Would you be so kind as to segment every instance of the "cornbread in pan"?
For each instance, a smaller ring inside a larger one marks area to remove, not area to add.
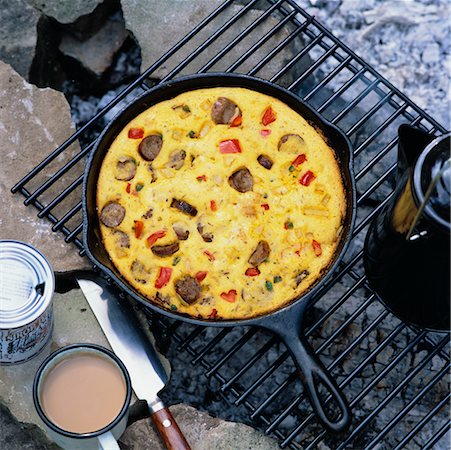
[[[277,309],[302,295],[321,275],[331,262],[342,231],[346,200],[340,169],[334,153],[320,133],[295,111],[277,99],[249,89],[233,87],[194,90],[154,105],[129,122],[114,140],[103,161],[97,185],[97,205],[103,242],[112,261],[125,280],[141,295],[167,309],[181,312],[197,318],[222,319],[251,318]]]

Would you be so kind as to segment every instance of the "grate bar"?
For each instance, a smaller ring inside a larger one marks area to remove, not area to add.
[[[52,230],[54,231],[58,231],[64,223],[65,223],[70,219],[82,209],[82,203],[80,202],[73,207],[57,222],[52,226]]]
[[[364,142],[359,145],[354,151],[354,153],[357,157],[374,139],[377,135],[381,134],[383,130],[384,130],[398,117],[406,110],[408,105],[405,103],[394,111],[390,117],[388,118],[369,135]]]
[[[303,97],[303,101],[307,102],[322,88],[337,75],[348,65],[352,58],[351,56],[348,56],[334,69],[313,88],[308,94]],[[289,89],[293,88],[299,84],[301,76],[289,87]]]
[[[75,229],[66,236],[65,241],[66,242],[68,243],[74,240],[75,237],[82,231],[83,225],[84,224],[79,224]]]
[[[382,108],[382,107],[386,105],[388,101],[392,98],[393,94],[392,92],[388,92],[385,96],[380,99],[377,104],[372,107],[349,129],[348,129],[346,133],[348,137],[355,133],[363,124],[367,122],[369,118]]]
[[[446,336],[415,368],[408,373],[405,377],[390,393],[353,431],[340,445],[337,450],[345,448],[347,444],[351,442],[358,433],[365,428],[368,424],[380,411],[386,405],[408,384],[412,378],[418,374],[425,366],[438,352],[448,341]],[[350,405],[354,406],[356,402],[357,398],[359,398],[359,402],[363,397],[361,394],[352,401]],[[421,332],[417,337],[421,336]],[[409,346],[405,348],[411,347]]]
[[[367,68],[363,67],[356,72],[353,76],[338,89],[321,105],[317,109],[318,113],[323,113],[325,109],[331,105],[337,98],[347,90],[356,82],[363,77]]]
[[[354,230],[354,234],[356,235],[362,231],[373,219],[391,200],[394,195],[394,192],[392,192],[375,208],[363,219],[361,221],[359,224],[357,224]]]
[[[254,391],[271,375],[287,360],[289,355],[288,351],[286,351],[281,355],[266,369],[264,373],[255,380],[250,387],[245,390],[238,398],[235,402],[235,405],[239,405]]]
[[[209,378],[213,373],[218,371],[221,366],[227,361],[241,348],[256,334],[257,330],[256,328],[251,328],[215,363],[206,374]]]
[[[274,337],[270,338],[265,344],[254,353],[242,367],[240,370],[225,383],[221,387],[221,391],[223,392],[225,391],[240,378],[265,354],[268,350],[278,342],[278,339]]]
[[[189,56],[185,57],[184,60],[179,62],[177,66],[164,77],[162,78],[161,82],[164,82],[174,77],[178,73],[182,70],[215,41],[233,24],[242,17],[255,5],[259,0],[252,0],[241,9],[233,16],[229,19],[221,26],[200,45],[196,49],[191,52]]]
[[[354,350],[357,345],[359,345],[362,340],[373,331],[375,327],[383,321],[387,316],[389,314],[388,311],[384,311],[373,322],[370,326],[366,328],[364,332],[360,334],[358,338],[353,341],[334,361],[326,370],[331,371],[340,364],[342,360]],[[267,432],[272,432],[276,427],[280,425],[283,421],[291,412],[303,399],[306,396],[302,393],[296,397],[295,401],[294,401],[286,408],[282,411],[274,422],[268,427]],[[302,427],[298,430],[300,431],[308,422],[304,422],[298,426]],[[309,421],[316,416],[312,414],[307,417],[308,421]]]
[[[90,151],[90,147],[88,146],[77,154],[77,155],[62,167],[53,175],[48,179],[37,189],[23,202],[27,206],[30,204],[39,196],[57,181],[66,173],[80,161]]]
[[[388,181],[393,174],[397,168],[397,163],[395,163],[386,170],[378,179],[378,180],[363,193],[360,196],[357,202],[358,206],[364,203],[366,199],[370,197],[372,193],[378,189],[384,182]]]
[[[310,21],[306,21],[295,30],[275,47],[258,63],[249,71],[248,70],[248,75],[254,75],[270,61],[277,53],[297,36],[302,32],[306,30],[308,26],[311,22]]]
[[[317,330],[321,324],[322,324],[334,314],[349,298],[352,295],[360,288],[363,287],[366,278],[362,277],[349,289],[340,297],[338,301],[321,316],[313,325],[306,329],[305,334],[306,336],[310,336],[313,332]]]
[[[447,374],[451,366],[450,364],[444,366],[408,404],[404,409],[397,414],[389,424],[367,445],[366,450],[370,450],[376,446],[377,446],[379,441],[385,436],[403,419],[425,394],[429,392],[434,385],[443,377]],[[448,398],[451,396],[448,394]]]
[[[184,338],[183,342],[178,346],[178,350],[181,351],[186,349],[186,347],[190,345],[193,340],[202,334],[205,330],[205,328],[200,326],[197,326],[188,336]]]
[[[231,329],[228,329],[224,328],[211,340],[210,341],[197,355],[195,359],[193,359],[192,363],[194,364],[198,363],[201,359],[203,359],[205,355],[223,339],[226,335],[230,333]]]
[[[346,45],[332,34],[320,23],[300,7],[292,0],[287,0],[291,7],[295,9],[305,18],[311,20],[313,25],[321,32],[327,35],[333,41],[339,44],[340,48],[352,56],[355,61],[361,65],[367,67],[368,71],[375,77],[379,78],[387,88],[395,92],[401,99],[409,104],[416,112],[424,117],[438,129],[443,133],[447,130],[442,126],[433,118],[414,103],[404,94],[391,83],[379,74],[373,67],[369,65]],[[287,13],[286,8],[284,13]]]
[[[226,54],[238,43],[244,39],[248,35],[259,25],[266,20],[266,18],[272,14],[274,10],[275,10],[286,0],[277,0],[277,2],[275,3],[260,16],[249,26],[241,33],[233,39],[219,52],[212,58],[203,66],[198,70],[198,73],[202,73],[208,70]],[[260,44],[257,49],[264,44],[264,41],[260,40]]]
[[[448,393],[437,405],[422,418],[420,422],[417,423],[415,427],[411,429],[409,433],[404,437],[402,441],[398,443],[394,450],[399,450],[405,447],[405,446],[424,426],[431,421],[431,420],[438,412],[440,410],[450,401],[451,397],[451,393]]]
[[[246,51],[231,65],[227,68],[226,72],[232,72],[236,69],[250,56],[257,50],[267,41],[278,32],[289,22],[291,18],[295,16],[295,11],[293,11],[276,25],[260,39],[254,44]],[[292,39],[299,34],[299,30],[295,30],[295,31],[289,35],[293,35]]]
[[[376,79],[370,84],[361,92],[339,113],[331,120],[331,123],[336,124],[347,114],[361,101],[376,87],[380,80]]]
[[[302,82],[308,78],[322,63],[333,54],[335,53],[339,46],[335,45],[329,49],[322,55],[299,77],[287,88],[290,90],[294,90],[295,87]]]
[[[83,180],[83,175],[81,175],[60,193],[45,207],[38,213],[38,217],[41,218],[45,217],[48,213],[51,210],[80,185],[82,184]]]
[[[424,445],[422,450],[427,450],[432,449],[437,442],[450,430],[451,426],[451,422],[448,421],[448,422],[444,424],[440,430],[433,436],[431,438],[428,442]]]
[[[279,79],[285,74],[317,44],[324,36],[319,35],[306,45],[303,49],[290,59],[290,61],[286,64],[274,75],[270,79],[271,82],[275,82]]]
[[[352,373],[345,378],[339,385],[340,389],[344,389],[355,377],[358,373],[362,371],[365,366],[381,352],[383,351],[392,340],[395,337],[405,328],[405,325],[399,324],[371,353],[367,358],[354,369]],[[285,440],[285,445],[291,440],[293,440],[315,417],[314,413],[310,413],[303,422],[296,427]],[[324,430],[323,432],[319,433],[316,439],[304,450],[309,450],[319,442],[325,434]],[[330,400],[329,396],[326,401]],[[353,408],[353,404],[349,405]]]

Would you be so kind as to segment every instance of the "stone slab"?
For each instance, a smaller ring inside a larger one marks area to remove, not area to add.
[[[121,15],[117,15],[111,18],[102,26],[100,30],[88,39],[83,41],[78,39],[70,33],[64,33],[60,42],[59,49],[63,54],[76,60],[87,70],[100,77],[112,64],[114,56],[123,44],[128,35],[125,29],[124,22]]]
[[[74,247],[65,243],[62,234],[52,232],[50,221],[37,218],[37,211],[33,206],[25,207],[23,203],[24,197],[20,194],[12,194],[9,189],[47,156],[46,155],[63,142],[75,131],[70,116],[69,106],[63,94],[50,89],[39,89],[29,84],[8,65],[0,61],[0,151],[2,158],[2,170],[0,174],[0,239],[15,239],[30,243],[46,255],[54,269],[60,271],[89,267],[87,260],[80,257]],[[60,156],[50,167],[49,172],[53,172],[64,163],[64,157]],[[56,184],[47,192],[51,198],[61,191],[61,185]],[[76,143],[67,153],[67,157],[80,151]],[[69,172],[61,182],[68,183],[73,175]],[[41,175],[39,183],[44,182],[48,175]]]
[[[210,13],[223,3],[221,0],[199,0],[195,2],[188,0],[121,0],[126,26],[133,34],[141,48],[142,65],[141,70],[145,70],[203,20]],[[162,78],[178,64],[190,56],[194,50],[230,19],[234,24],[209,45],[206,50],[197,56],[194,64],[188,64],[178,75],[196,72],[238,35],[243,30],[249,31],[245,38],[231,47],[229,52],[222,57],[220,62],[212,66],[212,71],[224,71],[248,49],[280,22],[273,16],[268,17],[259,24],[256,30],[248,30],[262,16],[262,11],[255,9],[249,9],[242,18],[232,19],[243,8],[237,4],[233,4],[208,24],[189,41],[176,55],[165,62],[152,74],[152,78]],[[246,73],[260,61],[265,55],[291,33],[290,23],[287,23],[250,56],[234,71],[240,73]],[[279,52],[255,75],[268,79],[282,68],[302,45],[302,40],[296,37]],[[309,61],[308,54],[297,66],[301,73]],[[293,80],[293,72],[289,81],[285,79],[285,84]]]
[[[73,22],[82,16],[92,13],[97,6],[102,3],[102,0],[79,0],[75,1],[71,0],[28,0],[26,1],[37,10],[48,16],[52,17],[62,24],[68,24]]]
[[[29,73],[33,60],[38,37],[37,27],[41,14],[24,0],[0,0],[0,60],[4,61],[12,65],[23,77],[28,78]]]

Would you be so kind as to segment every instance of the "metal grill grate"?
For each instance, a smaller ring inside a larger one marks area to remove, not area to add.
[[[170,321],[155,314],[149,314],[149,321],[160,337],[168,336],[172,346],[190,355],[193,364],[203,366],[205,375],[218,381],[220,391],[230,403],[244,406],[248,412],[248,422],[277,438],[282,447],[311,449],[320,444],[339,449],[360,448],[432,448],[436,445],[443,446],[450,427],[447,411],[450,398],[448,381],[449,365],[449,336],[415,330],[401,323],[381,306],[368,286],[362,266],[362,248],[367,225],[392,195],[397,129],[401,123],[415,124],[434,134],[443,133],[444,129],[291,0],[254,0],[241,2],[227,1],[208,15],[205,19],[123,91],[115,99],[11,189],[24,195],[26,205],[34,205],[39,211],[38,215],[53,222],[53,230],[64,233],[66,242],[73,242],[84,256],[80,234],[82,227],[80,196],[84,158],[92,148],[92,142],[80,149],[77,144],[96,134],[109,111],[143,92],[158,79],[167,80],[182,74],[212,71],[230,71],[262,77],[289,88],[346,132],[355,149],[355,169],[358,191],[358,219],[351,246],[341,267],[322,296],[313,304],[306,331],[307,337],[348,398],[354,411],[354,421],[351,430],[339,437],[326,434],[313,416],[288,353],[277,339],[263,331],[254,329],[208,329]],[[232,376],[224,374],[224,368],[232,366],[238,368]]]

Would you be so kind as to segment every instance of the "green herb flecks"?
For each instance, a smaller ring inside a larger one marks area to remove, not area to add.
[[[180,256],[175,256],[177,257],[174,257],[172,264],[172,266],[176,266],[180,261],[181,257],[180,259]]]
[[[270,281],[266,281],[265,284],[265,286],[268,291],[272,291],[273,289],[273,283]]]
[[[280,276],[275,276],[273,280],[274,283],[278,283],[282,281],[282,277]]]
[[[144,186],[144,184],[142,183],[137,183],[135,189],[138,192],[142,190]]]

